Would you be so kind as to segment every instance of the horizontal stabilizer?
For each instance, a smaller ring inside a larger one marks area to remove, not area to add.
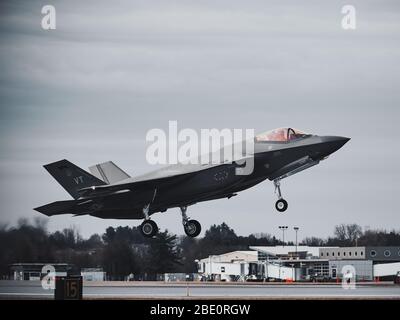
[[[76,200],[67,200],[63,201],[58,201],[33,209],[39,212],[48,216],[58,215],[63,214],[70,214],[74,213],[77,202]]]
[[[90,172],[96,177],[101,180],[108,184],[112,184],[131,177],[111,161],[107,161],[109,162],[106,162],[89,167]]]

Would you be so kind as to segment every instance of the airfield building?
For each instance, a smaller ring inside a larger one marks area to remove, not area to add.
[[[323,247],[295,246],[250,246],[248,251],[236,251],[207,257],[198,261],[198,271],[205,279],[233,281],[247,280],[294,281],[338,281],[343,278],[343,272],[350,266],[354,272],[357,281],[372,281],[376,279],[384,279],[393,277],[400,269],[400,247]]]
[[[12,274],[12,279],[17,280],[41,280],[44,275],[46,275],[49,270],[46,266],[50,265],[54,268],[55,272],[55,276],[66,276],[69,274],[79,274],[79,270],[73,265],[65,263],[15,263],[9,266]]]

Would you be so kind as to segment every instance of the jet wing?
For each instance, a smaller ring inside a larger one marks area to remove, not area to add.
[[[80,197],[85,198],[110,195],[117,193],[137,190],[142,188],[151,189],[159,188],[160,186],[171,185],[185,180],[191,177],[201,171],[215,167],[226,165],[226,161],[221,163],[197,163],[193,164],[189,163],[185,164],[180,163],[178,164],[170,165],[143,175],[125,179],[112,184],[98,186],[94,186],[83,188],[78,191]]]
[[[170,185],[181,182],[191,177],[198,172],[208,168],[221,165],[222,164],[208,164],[204,165],[200,164],[178,164],[165,167],[154,171],[144,175],[126,179],[117,183],[103,186],[95,186],[83,188],[78,191],[80,197],[85,198],[110,195],[122,192],[138,190],[139,189],[154,189],[161,186]]]
[[[101,196],[106,196],[110,195],[129,191],[133,191],[141,189],[153,189],[158,188],[162,185],[174,184],[182,181],[189,178],[190,174],[176,176],[150,180],[134,182],[126,182],[122,184],[106,185],[101,187],[99,186],[95,186],[81,189],[78,191],[81,198],[86,198]]]

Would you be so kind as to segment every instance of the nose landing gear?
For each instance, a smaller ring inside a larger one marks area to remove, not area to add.
[[[199,235],[201,231],[201,227],[200,223],[196,220],[192,220],[186,215],[187,207],[185,206],[181,207],[180,207],[182,215],[182,223],[184,227],[184,230],[187,236],[191,237],[195,237]]]
[[[288,202],[282,197],[280,187],[280,181],[281,180],[278,179],[274,180],[275,190],[276,195],[277,193],[278,199],[275,204],[275,208],[280,212],[283,212],[287,210],[288,206]]]

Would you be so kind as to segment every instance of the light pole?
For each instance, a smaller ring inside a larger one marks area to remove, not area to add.
[[[284,235],[285,230],[288,229],[288,226],[279,226],[279,230],[280,229],[282,230],[283,238],[282,236],[283,247],[285,246],[285,242]]]
[[[298,236],[297,238],[298,234],[299,227],[294,227],[294,229],[296,233],[296,250],[295,248],[296,252],[296,256],[297,256],[297,252],[298,240]]]

